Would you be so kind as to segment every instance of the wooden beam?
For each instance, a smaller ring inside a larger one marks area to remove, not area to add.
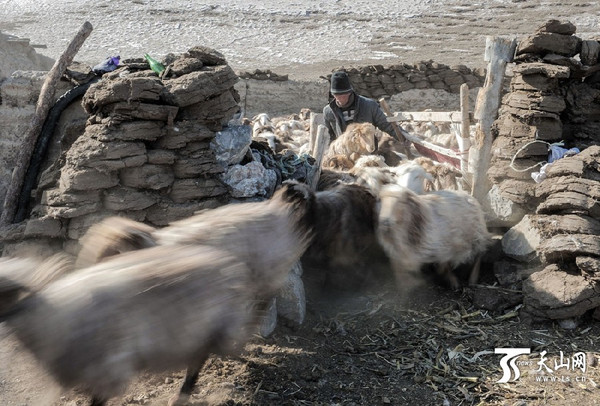
[[[478,94],[474,117],[478,120],[476,127],[475,142],[471,149],[472,158],[473,186],[471,194],[483,205],[490,186],[487,174],[491,153],[493,139],[491,132],[492,124],[497,117],[502,95],[501,91],[507,63],[513,60],[517,43],[515,39],[510,39],[498,37],[486,37],[486,45],[485,60],[489,61],[484,85]]]
[[[433,151],[449,157],[454,158],[460,160],[461,156],[456,151],[442,147],[424,140],[416,136],[406,132],[403,132],[404,137],[415,144],[419,144]]]
[[[426,122],[430,121],[437,122],[445,122],[462,123],[463,119],[463,111],[453,111],[451,112],[395,112],[393,116],[387,118],[389,122],[412,121]],[[469,112],[469,119],[472,120],[472,116]]]
[[[471,182],[470,175],[468,171],[468,154],[470,146],[470,129],[471,121],[469,111],[469,88],[467,84],[462,84],[460,88],[460,104],[462,120],[461,119],[461,124],[459,148],[461,155],[460,167],[463,177],[464,182],[463,186]]]
[[[49,111],[53,104],[56,86],[66,69],[72,62],[76,54],[93,29],[92,24],[86,21],[66,49],[55,63],[47,75],[41,89],[33,118],[29,129],[23,138],[16,165],[12,173],[11,179],[4,202],[2,214],[0,218],[0,226],[5,226],[11,224],[14,219],[18,199],[25,175],[26,171],[29,166],[30,160],[38,138]]]

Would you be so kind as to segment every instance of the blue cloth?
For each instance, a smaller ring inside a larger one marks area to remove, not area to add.
[[[104,61],[101,63],[96,65],[92,68],[93,72],[97,74],[97,75],[101,75],[105,73],[110,72],[116,69],[117,68],[120,61],[120,56],[116,56],[112,57],[109,57]]]
[[[559,159],[564,157],[566,155],[570,155],[568,156],[574,155],[580,152],[581,151],[577,148],[566,149],[559,146],[555,144],[551,144],[550,147],[549,155],[548,159],[548,163],[551,163]]]

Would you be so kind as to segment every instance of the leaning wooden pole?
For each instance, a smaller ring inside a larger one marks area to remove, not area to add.
[[[491,131],[492,125],[497,116],[501,100],[504,75],[507,63],[512,61],[517,44],[516,39],[509,39],[498,37],[486,37],[485,61],[489,61],[484,85],[478,94],[474,117],[478,121],[476,125],[475,142],[471,149],[473,169],[473,186],[471,194],[482,204],[489,189],[489,183],[487,175],[491,153],[493,139]]]
[[[0,218],[0,226],[4,226],[12,223],[16,212],[18,199],[25,175],[27,169],[38,138],[49,111],[53,103],[57,83],[67,68],[71,63],[84,42],[90,34],[93,28],[91,24],[86,21],[82,26],[67,48],[55,63],[47,75],[40,92],[34,116],[28,131],[24,136],[17,161],[12,173],[11,179],[4,202],[2,214]]]
[[[318,127],[315,146],[315,163],[312,169],[309,173],[307,184],[308,184],[312,191],[316,191],[318,184],[321,172],[321,167],[324,155],[328,148],[330,140],[329,132],[327,128],[323,125],[319,125]]]

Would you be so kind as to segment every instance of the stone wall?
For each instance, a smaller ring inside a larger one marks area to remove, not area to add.
[[[88,89],[79,108],[87,118],[79,132],[69,136],[68,125],[59,125],[56,132],[58,149],[41,174],[31,202],[32,208],[27,220],[3,231],[4,255],[14,254],[35,244],[46,245],[50,250],[63,249],[75,255],[78,250],[78,240],[92,224],[110,215],[121,215],[156,226],[163,226],[174,220],[186,217],[199,209],[216,207],[229,201],[228,187],[218,178],[226,169],[216,158],[210,144],[216,134],[238,109],[238,99],[233,87],[238,78],[221,55],[213,50],[197,47],[170,62],[171,68],[169,76],[158,78],[143,61],[133,61],[108,74]]]
[[[508,269],[522,271],[525,312],[538,317],[557,319],[576,318],[600,305],[600,160],[600,82],[598,56],[600,45],[597,40],[583,40],[575,36],[576,28],[571,24],[552,20],[540,27],[535,34],[519,42],[509,93],[504,96],[500,115],[494,126],[496,137],[493,144],[491,167],[488,174],[493,185],[490,197],[495,214],[511,228],[502,239],[503,251],[510,260],[500,261],[495,265],[495,273],[504,275]],[[549,144],[564,140],[565,148],[578,148],[581,152],[573,156],[561,158],[541,168],[549,159]],[[531,177],[535,171],[538,183]]]
[[[347,72],[356,91],[361,95],[378,100],[381,96],[389,100],[391,110],[417,111],[428,109],[435,111],[459,110],[460,106],[459,94],[461,84],[466,83],[470,89],[480,89],[485,79],[485,73],[462,65],[453,67],[431,61],[425,61],[413,65],[403,64],[387,66],[377,65],[349,68],[338,68]],[[314,82],[291,81],[284,75],[278,75],[268,70],[257,70],[253,72],[239,72],[240,81],[235,88],[240,94],[241,106],[247,117],[252,117],[259,113],[267,113],[272,116],[286,115],[297,113],[304,107],[319,113],[328,102],[330,74]]]

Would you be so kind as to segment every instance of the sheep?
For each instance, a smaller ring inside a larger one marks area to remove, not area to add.
[[[322,169],[317,185],[317,191],[321,191],[331,189],[338,185],[343,184],[348,184],[355,183],[356,177],[348,172],[342,171],[338,171],[326,169]]]
[[[314,227],[314,238],[302,259],[309,268],[317,268],[324,271],[326,287],[347,288],[356,288],[366,280],[374,260],[388,261],[377,242],[375,234],[376,212],[376,197],[366,188],[353,184],[339,184],[331,189],[315,193],[314,213],[316,220]]]
[[[109,217],[89,228],[81,240],[82,247],[79,252],[76,264],[76,268],[82,268],[99,262],[105,258],[121,253],[143,248],[146,248],[157,245],[151,234],[156,230],[151,226],[122,217]]]
[[[242,256],[251,269],[260,274],[263,269],[290,269],[303,253],[309,243],[313,219],[312,208],[314,201],[314,195],[306,185],[295,181],[286,181],[269,201],[231,204],[210,210],[206,210],[188,218],[174,222],[167,226],[154,232],[153,236],[159,245],[170,245],[193,244],[208,245],[227,249]],[[270,278],[273,284],[279,285],[281,281]],[[282,277],[287,276],[282,272]]]
[[[355,167],[350,172],[356,176],[356,183],[368,188],[377,196],[382,186],[388,184],[394,184],[406,187],[418,194],[424,193],[427,185],[434,180],[425,170],[423,167],[411,161],[395,167]]]
[[[344,169],[350,169],[361,155],[369,154],[374,152],[376,148],[376,143],[375,138],[378,131],[375,126],[370,123],[351,123],[339,137],[332,141],[324,157],[323,164],[323,168]],[[331,166],[330,159],[338,156],[346,157],[348,161],[343,162],[344,167],[339,167]],[[351,163],[351,167],[346,167]]]
[[[249,303],[253,303],[255,294],[263,294],[263,288],[243,261],[227,251],[205,246],[161,247],[144,249],[115,256],[91,267],[77,270],[58,279],[20,301],[6,318],[6,323],[24,345],[64,388],[79,387],[92,396],[92,405],[103,405],[109,399],[122,394],[132,377],[143,370],[160,371],[188,366],[188,374],[181,393],[190,393],[201,366],[210,353],[228,354],[236,350],[233,343],[245,340],[256,320],[247,309]],[[47,272],[55,272],[50,266]]]
[[[170,399],[170,405],[184,403],[193,389],[200,370],[209,353],[227,354],[237,349],[233,343],[243,344],[255,327],[266,303],[282,286],[288,273],[309,244],[313,219],[310,213],[314,197],[306,185],[289,181],[269,201],[233,204],[206,211],[152,233],[151,238],[158,245],[102,258],[105,246],[91,256],[100,260],[98,264],[77,270],[51,282],[38,291],[33,291],[24,283],[0,273],[0,298],[10,300],[9,309],[0,308],[2,318],[63,387],[79,386],[92,395],[92,405],[102,405],[109,399],[120,394],[133,376],[142,370],[159,371],[188,365],[188,370],[179,394]],[[56,275],[55,265],[41,269],[42,274]]]
[[[378,147],[376,153],[384,158],[385,163],[389,166],[396,166],[403,162],[408,160],[408,158],[405,154],[406,148],[402,142],[394,138],[390,135],[384,132],[382,132],[378,140]]]
[[[427,157],[418,157],[412,161],[422,166],[433,179],[429,189],[429,191],[436,190],[462,190],[459,180],[463,175],[456,169],[450,165],[445,163],[438,163]]]
[[[452,271],[460,264],[475,261],[469,280],[472,285],[478,278],[480,257],[487,248],[491,240],[486,225],[483,211],[477,201],[465,192],[445,190],[419,195],[408,189],[397,185],[385,185],[380,192],[380,204],[378,220],[377,238],[392,261],[399,283],[403,280],[403,275],[416,273],[426,264],[436,264],[439,273],[447,278],[453,288],[458,288],[460,284]]]

